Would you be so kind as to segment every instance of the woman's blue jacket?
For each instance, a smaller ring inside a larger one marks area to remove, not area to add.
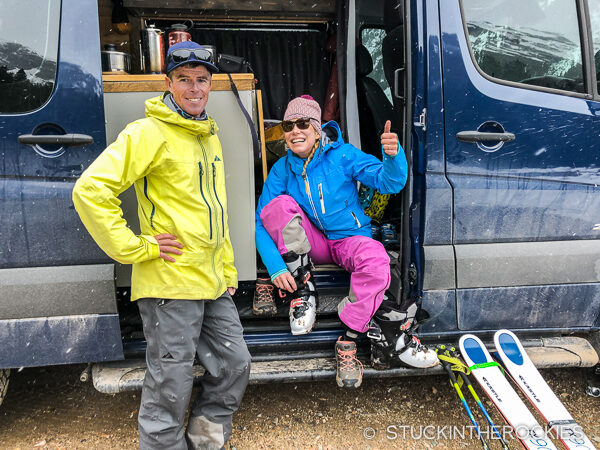
[[[338,124],[332,120],[322,126],[322,134],[328,136],[321,139],[321,144],[307,166],[306,173],[310,193],[306,193],[305,182],[302,175],[305,160],[297,156],[288,149],[287,155],[278,160],[271,169],[258,202],[256,213],[256,243],[258,251],[272,279],[287,271],[286,266],[273,241],[262,224],[260,216],[262,210],[271,200],[280,195],[288,195],[294,198],[314,225],[323,232],[328,239],[335,240],[357,235],[371,236],[370,218],[365,215],[358,198],[357,181],[375,189],[384,194],[400,193],[406,182],[407,176],[407,164],[403,149],[399,146],[398,154],[394,157],[388,155],[383,152],[383,161],[363,152],[352,145],[344,142]]]

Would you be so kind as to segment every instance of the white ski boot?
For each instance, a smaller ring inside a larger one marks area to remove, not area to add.
[[[316,319],[317,299],[317,295],[310,270],[312,265],[308,254],[298,255],[292,251],[282,255],[288,269],[294,278],[297,286],[297,290],[292,295],[289,314],[291,331],[293,335],[297,335],[308,334],[312,329]]]
[[[420,343],[419,339],[413,336],[412,333],[419,323],[416,319],[418,308],[416,304],[412,304],[406,311],[399,311],[393,302],[384,301],[371,321],[367,335],[371,340],[371,362],[374,369],[381,370],[401,366],[419,368],[430,368],[438,365],[439,361],[435,352]],[[423,310],[421,314],[428,315]]]

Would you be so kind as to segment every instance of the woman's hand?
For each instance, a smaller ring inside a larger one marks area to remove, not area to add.
[[[290,273],[287,272],[280,275],[273,280],[273,284],[278,288],[289,292],[293,292],[297,290],[297,286],[294,279]]]
[[[177,241],[177,237],[174,235],[166,233],[162,233],[154,236],[159,246],[160,252],[160,258],[170,262],[175,262],[174,258],[168,255],[169,252],[176,255],[180,255],[183,253],[178,249],[183,249],[183,244]]]
[[[235,294],[236,290],[236,288],[234,287],[227,287],[227,290],[231,297],[232,296]]]
[[[398,149],[398,138],[396,133],[391,133],[391,121],[387,120],[384,127],[384,130],[381,136],[381,141],[382,147],[385,153],[390,156],[396,156]]]

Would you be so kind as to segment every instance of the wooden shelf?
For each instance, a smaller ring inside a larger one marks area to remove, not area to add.
[[[164,74],[147,74],[135,75],[123,74],[103,73],[103,86],[104,92],[154,92],[166,90]],[[254,74],[244,73],[238,74],[231,74],[233,80],[238,90],[253,90],[255,87]],[[226,74],[214,74],[212,78],[212,91],[226,91],[231,90],[229,78]]]

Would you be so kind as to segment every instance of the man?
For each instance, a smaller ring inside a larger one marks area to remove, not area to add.
[[[231,297],[237,288],[237,277],[227,223],[225,176],[217,125],[205,112],[211,86],[212,73],[218,70],[210,61],[210,53],[198,44],[188,41],[171,46],[167,55],[166,93],[145,102],[146,118],[131,123],[82,175],[74,187],[73,200],[82,221],[99,246],[111,257],[119,262],[133,264],[132,283],[132,301],[137,301],[147,344],[146,357],[147,365],[138,420],[141,449],[222,448],[231,435],[232,415],[239,406],[249,378],[250,356],[244,341],[238,313]],[[136,187],[141,235],[135,236],[123,219],[117,196],[132,184]],[[193,365],[195,354],[206,371],[200,382],[200,391],[192,407],[185,438],[183,424],[193,385]]]

